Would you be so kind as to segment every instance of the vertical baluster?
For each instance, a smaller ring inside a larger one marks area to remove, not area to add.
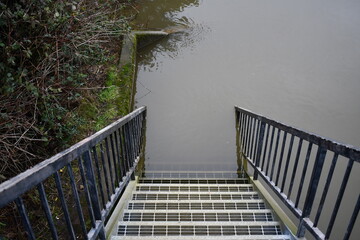
[[[21,197],[19,197],[15,199],[15,202],[23,224],[27,235],[27,238],[31,240],[36,240],[35,235],[31,226],[31,224],[25,207],[23,203],[23,201]]]
[[[131,128],[133,133],[133,142],[134,156],[134,160],[136,159],[138,155],[137,154],[137,137],[136,122],[136,116],[133,120],[132,118],[131,124]]]
[[[122,126],[119,130],[120,142],[121,147],[123,168],[124,168],[125,172],[128,172],[130,167],[128,160],[127,152],[124,140],[125,139],[125,135],[123,127]]]
[[[327,150],[326,148],[319,145],[314,165],[309,184],[309,186],[306,197],[302,214],[297,234],[298,237],[304,237],[305,233],[305,224],[303,220],[304,218],[308,218],[310,216],[313,204],[315,198],[318,185],[320,179],[323,166]]]
[[[284,190],[285,183],[287,176],[288,169],[290,161],[292,150],[294,139],[294,135],[291,135],[291,136],[288,152],[287,158],[284,171],[283,179],[281,188],[281,192],[285,191]]]
[[[113,190],[113,194],[115,191],[115,187],[117,187],[118,179],[114,180],[113,175],[113,168],[111,162],[111,158],[109,148],[108,142],[108,138],[105,138],[104,140],[105,144],[106,156],[107,156],[108,164],[108,168],[110,175],[111,183]]]
[[[37,186],[37,187],[40,197],[41,204],[46,216],[49,228],[50,228],[51,234],[53,239],[58,239],[58,235],[56,229],[55,224],[54,224],[50,208],[48,202],[43,184],[44,183],[39,183]]]
[[[257,124],[256,131],[256,135],[254,147],[253,158],[255,162],[257,158],[258,147],[260,146],[258,146],[260,134],[260,124],[261,126],[260,120],[256,120]]]
[[[275,185],[278,186],[278,182],[282,166],[283,157],[284,153],[285,146],[286,144],[287,132],[284,132],[283,136],[283,140],[281,149],[279,161],[278,168],[277,172],[276,177]]]
[[[246,154],[247,158],[250,158],[251,149],[250,142],[251,142],[252,128],[253,123],[252,119],[253,121],[252,117],[248,116],[249,120],[248,133],[246,147],[247,145],[247,152]]]
[[[350,236],[354,226],[356,220],[359,212],[360,206],[360,196],[359,194],[357,202],[352,215],[349,222],[345,235],[343,240],[348,240]]]
[[[250,144],[251,148],[250,146],[250,151],[249,156],[254,163],[255,161],[254,157],[253,159],[254,146],[256,126],[256,119],[254,118],[252,118],[252,126],[251,139]]]
[[[140,152],[140,127],[139,129],[140,121],[140,115],[136,117],[135,125],[136,135],[136,155],[139,156]]]
[[[272,164],[270,177],[270,181],[272,181],[273,177],[274,169],[276,164],[276,160],[278,148],[280,136],[281,131],[280,129],[276,129],[278,130],[277,132],[277,136],[275,146],[275,148]]]
[[[353,159],[349,159],[348,163],[343,180],[338,194],[337,196],[338,196],[329,222],[328,228],[325,235],[325,238],[328,239],[331,233],[336,217],[342,200],[345,190],[352,168],[354,161]]]
[[[96,152],[96,147],[95,145],[92,149],[93,153],[93,156],[95,164],[97,176],[100,189],[100,191],[102,206],[105,210],[106,208],[106,204],[104,195],[104,191],[102,182],[102,178],[101,177],[99,164],[97,150]]]
[[[273,143],[275,131],[275,127],[273,125],[272,127],[272,131],[270,143],[269,150],[268,158],[267,162],[266,171],[266,176],[268,176],[270,163],[270,160],[273,147]]]
[[[240,140],[240,147],[241,147],[240,149],[241,153],[244,153],[245,151],[244,138],[245,140],[245,132],[246,128],[245,123],[245,116],[242,112],[241,114],[241,125]]]
[[[310,158],[312,146],[312,143],[309,143],[305,160],[302,173],[300,182],[298,190],[298,192],[295,203],[295,208],[297,208],[300,198],[304,181],[307,169],[307,166]]]
[[[97,188],[96,184],[96,180],[93,168],[91,156],[89,151],[87,151],[83,153],[84,164],[85,168],[87,184],[88,185],[85,189],[89,192],[90,197],[90,201],[91,211],[93,215],[91,217],[98,221],[102,221],[102,215],[100,207]],[[105,226],[101,225],[98,237],[103,240],[105,240],[105,234],[104,227]],[[94,224],[93,229],[97,226]]]
[[[130,134],[131,138],[131,142],[132,156],[132,161],[135,161],[136,157],[135,150],[135,138],[133,125],[133,121],[130,121],[129,124]]]
[[[70,164],[67,165],[68,174],[70,178],[70,185],[71,183],[72,190],[74,197],[76,208],[80,222],[80,224],[84,240],[85,239],[87,239],[87,232],[84,217],[82,210],[80,201],[77,189],[76,184],[73,173],[72,168]]]
[[[140,137],[139,142],[139,155],[142,154],[142,149],[144,141],[145,128],[144,127],[145,125],[143,124],[145,120],[145,113],[140,115],[139,124],[139,135],[140,133],[139,139]]]
[[[131,167],[130,162],[129,151],[128,146],[126,141],[127,135],[125,125],[124,125],[121,130],[122,132],[122,145],[124,149],[124,156],[126,165],[126,169],[128,172]]]
[[[90,196],[87,182],[85,176],[84,172],[83,165],[81,158],[79,156],[78,163],[78,164],[82,181],[84,187],[85,197],[87,204],[87,206],[91,222],[91,225],[94,229],[95,225],[95,217],[94,217],[92,204],[90,200]]]
[[[108,201],[111,201],[110,186],[111,185],[113,189],[115,189],[112,180],[110,185],[109,182],[109,181],[106,167],[106,163],[104,153],[103,145],[104,144],[100,143],[100,151],[101,161],[102,163],[104,176],[105,180],[106,190],[108,198]]]
[[[243,152],[244,148],[243,147],[243,143],[244,121],[244,114],[243,114],[240,112],[238,112],[239,117],[238,121],[239,133],[239,140],[240,152]]]
[[[314,225],[312,226],[316,227],[321,214],[324,203],[327,195],[328,189],[330,185],[332,178],[332,177],[336,164],[338,158],[338,154],[336,153],[335,152],[332,161],[327,178],[324,188],[323,193],[321,198],[316,216],[314,221]]]
[[[115,131],[114,133],[115,147],[117,150],[117,160],[119,169],[120,177],[120,181],[124,181],[122,180],[126,173],[124,170],[123,165],[122,167],[121,154],[122,154],[120,144],[118,133],[118,131]]]
[[[128,141],[129,147],[130,159],[132,168],[134,165],[134,158],[133,143],[133,139],[131,125],[129,121],[127,124]]]
[[[121,176],[119,172],[117,161],[116,158],[117,160],[116,148],[114,146],[114,141],[113,134],[110,134],[109,137],[110,144],[112,156],[112,160],[113,160],[115,174],[116,182],[116,186],[118,186],[120,181],[120,176]]]
[[[249,128],[249,116],[247,115],[245,115],[245,129],[244,133],[245,133],[243,144],[244,148],[244,151],[243,153],[246,157],[247,155],[247,150],[248,148],[247,143]]]
[[[267,124],[267,130],[266,132],[265,143],[263,157],[262,159],[261,170],[264,171],[265,162],[267,149],[268,144],[268,140],[270,131],[270,126],[271,125]]]
[[[247,134],[246,147],[246,157],[249,158],[250,158],[250,142],[251,138],[252,124],[252,119],[249,115],[248,117],[248,130]]]
[[[288,199],[290,199],[291,194],[294,182],[295,176],[297,169],[299,159],[302,147],[303,139],[299,139],[299,142],[297,152],[295,159],[294,165],[291,177],[288,193]]]
[[[242,125],[243,125],[242,127],[241,142],[240,141],[241,147],[241,151],[244,155],[245,153],[245,147],[246,131],[246,115],[244,114],[242,114]]]
[[[257,180],[258,176],[258,169],[260,162],[262,148],[264,135],[265,127],[265,123],[263,122],[261,122],[260,127],[258,142],[258,146],[257,150],[255,163],[256,169],[254,171],[254,180]]]
[[[131,148],[129,132],[128,125],[129,124],[125,124],[124,127],[124,131],[125,135],[124,142],[126,150],[127,155],[127,159],[129,166],[130,169],[133,165],[132,161]]]
[[[70,216],[63,191],[60,177],[59,173],[56,171],[54,175],[56,186],[61,204],[62,210],[64,214],[65,221],[67,226],[67,229],[69,233],[72,240],[75,240],[76,238],[74,230],[72,225]]]

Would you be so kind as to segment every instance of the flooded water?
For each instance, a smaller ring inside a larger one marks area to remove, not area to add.
[[[200,1],[195,0],[177,1],[156,0],[158,1],[138,1],[137,7],[139,11],[137,18],[138,28],[153,29],[172,29],[178,32],[142,52],[139,57],[136,101],[138,106],[145,104],[148,108],[146,161],[147,169],[206,169],[228,170],[236,168],[234,105],[240,106],[291,125],[343,142],[357,146],[360,144],[360,0],[345,1],[293,1],[281,0],[267,1],[212,0]]]
[[[136,106],[144,105],[148,106],[146,157],[146,170],[236,170],[235,121],[234,104],[302,129],[355,146],[360,146],[360,0],[343,1],[339,0],[307,0],[299,1],[277,0],[228,0],[224,1],[214,0],[197,1],[161,0],[153,1],[138,1],[137,28],[156,30],[164,29],[173,32],[170,36],[140,52],[139,57],[137,83]],[[352,179],[355,183],[360,181],[359,174],[353,174]],[[356,199],[359,191],[353,191],[351,198]],[[336,194],[331,193],[329,198],[335,200]],[[330,218],[328,211],[323,218]],[[360,172],[357,165],[356,172]]]

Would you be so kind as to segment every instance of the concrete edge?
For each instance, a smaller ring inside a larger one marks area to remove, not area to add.
[[[119,63],[119,67],[120,69],[126,65],[130,64],[132,73],[132,86],[131,99],[129,109],[132,110],[134,109],[134,101],[136,89],[136,83],[135,85],[137,71],[136,73],[136,55],[138,50],[151,44],[169,35],[170,34],[163,31],[132,31],[131,33],[124,36],[121,53]]]
[[[253,183],[255,187],[263,197],[264,201],[266,201],[274,211],[277,217],[278,217],[288,230],[291,235],[292,239],[302,240],[306,240],[303,238],[298,238],[296,237],[297,227],[295,224],[280,206],[263,185],[259,180],[254,180],[253,177],[249,177],[251,182]]]
[[[117,223],[121,215],[126,207],[127,202],[131,199],[132,193],[136,187],[138,180],[138,176],[134,181],[130,181],[127,186],[119,201],[116,205],[111,216],[107,222],[105,226],[106,239],[110,239],[114,234],[112,233],[116,232],[116,229]]]

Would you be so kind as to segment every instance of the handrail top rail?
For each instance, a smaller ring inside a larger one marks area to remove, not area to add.
[[[70,147],[55,155],[37,164],[31,168],[8,180],[0,184],[0,208],[14,200],[19,196],[38,184],[42,182],[54,173],[62,168],[75,159],[79,157],[87,150],[95,146],[95,145],[103,140],[113,132],[117,128],[121,127],[140,114],[146,111],[146,106],[142,106],[125,116],[121,118],[90,136],[84,139]]]
[[[273,120],[269,118],[255,113],[249,110],[242,108],[238,106],[235,106],[235,110],[246,114],[257,119],[262,122],[266,123],[286,132],[305,140],[311,143],[316,144],[327,149],[345,157],[349,158],[354,161],[360,162],[360,148],[350,145],[338,142],[329,138],[324,137],[298,128],[287,125],[278,121]]]

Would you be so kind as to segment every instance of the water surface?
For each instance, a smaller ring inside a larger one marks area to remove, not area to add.
[[[300,1],[278,0],[189,0],[185,1],[171,0],[137,1],[139,13],[137,17],[138,28],[151,29],[171,29],[178,32],[139,53],[136,104],[148,106],[146,157],[146,170],[237,170],[236,156],[234,104],[283,122],[354,146],[360,146],[360,0],[343,1],[337,0],[304,0]],[[352,172],[350,180],[353,184],[347,187],[345,203],[340,210],[332,239],[341,239],[356,199],[359,193],[360,167],[358,163]],[[320,227],[327,225],[338,191],[330,189],[328,198],[320,222]],[[340,176],[335,176],[331,186],[338,190],[346,165],[339,162],[336,171]],[[359,219],[356,224],[353,236],[359,235]],[[326,163],[324,173],[324,180],[330,164]],[[319,201],[320,193],[315,201]]]
[[[181,30],[140,54],[136,100],[138,105],[148,105],[147,144],[146,152],[148,169],[184,168],[201,169],[207,168],[223,170],[233,169],[236,163],[235,158],[234,104],[303,129],[356,146],[360,146],[360,104],[360,1],[298,1],[276,0],[272,1],[206,0],[171,1],[159,0],[157,1],[139,1],[138,6],[140,12],[136,18],[140,27],[151,29],[164,29],[173,28]]]

